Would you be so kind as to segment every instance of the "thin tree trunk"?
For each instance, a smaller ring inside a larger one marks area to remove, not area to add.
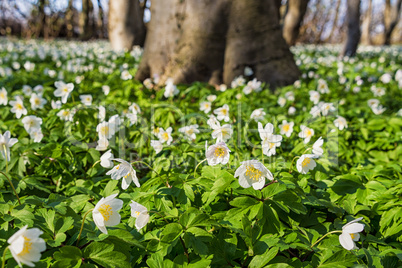
[[[362,28],[361,43],[367,45],[371,45],[370,28],[371,24],[372,12],[372,0],[369,0],[368,7],[363,20],[362,24]]]
[[[401,11],[402,4],[402,0],[397,0],[397,2],[394,8],[392,8],[390,0],[386,0],[384,15],[384,30],[383,45],[390,45],[391,41],[391,36],[393,31],[398,23]]]
[[[146,32],[145,25],[143,19],[143,13],[141,9],[140,4],[138,0],[109,0],[109,21],[108,25],[109,39],[112,45],[113,49],[118,50],[128,49],[132,49],[133,45],[143,46],[145,38]]]
[[[296,42],[296,40],[299,34],[299,30],[305,14],[307,9],[307,7],[309,0],[288,0],[288,7],[287,12],[285,16],[283,30],[283,36],[286,41],[288,45],[293,46]]]
[[[99,38],[104,38],[105,36],[105,26],[104,15],[104,11],[100,0],[97,0],[99,10],[98,15],[98,23],[97,23],[99,30]]]
[[[329,35],[325,41],[326,42],[327,42],[331,41],[336,28],[337,28],[338,19],[339,15],[340,6],[341,4],[341,0],[337,0],[337,1],[333,23],[330,34]]]
[[[357,50],[358,45],[360,40],[360,0],[348,0],[347,3],[347,26],[348,24],[347,33],[347,38],[343,51],[342,56],[348,56],[350,57],[355,55]]]
[[[47,39],[48,37],[47,21],[47,17],[45,11],[45,0],[40,0],[38,8],[39,8],[38,13],[39,21],[38,32],[38,36]]]
[[[136,75],[137,79],[142,80],[155,75],[161,76],[160,85],[168,78],[173,78],[174,83],[190,83],[194,81],[207,81],[213,84],[230,84],[234,77],[242,75],[246,66],[252,67],[257,80],[268,82],[274,87],[280,85],[292,83],[298,78],[299,72],[287,45],[282,36],[279,25],[278,10],[274,0],[239,0],[235,1],[227,0],[218,1],[214,0],[152,0],[151,11],[151,20],[148,26],[148,30],[143,57]]]
[[[67,32],[67,34],[66,32],[67,38],[72,38],[74,35],[74,30],[73,13],[73,0],[69,0],[68,5],[66,12],[65,18],[66,18],[65,20]]]

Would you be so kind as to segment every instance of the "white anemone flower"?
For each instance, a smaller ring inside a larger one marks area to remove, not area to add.
[[[280,107],[284,107],[286,103],[287,100],[285,99],[287,98],[281,97],[278,98],[278,103]]]
[[[102,151],[107,150],[107,149],[109,145],[109,143],[107,139],[106,138],[102,138],[98,140],[97,145],[95,149],[99,151]]]
[[[300,127],[301,131],[298,135],[299,137],[304,139],[304,142],[305,144],[309,142],[311,138],[314,134],[314,130],[304,125],[301,125]]]
[[[179,129],[179,133],[180,132],[184,134],[185,134],[186,138],[191,141],[196,139],[196,133],[197,135],[200,131],[198,129],[198,124],[193,124],[195,125],[186,126]]]
[[[130,203],[131,211],[131,216],[136,218],[135,226],[139,232],[149,221],[150,217],[148,213],[148,211],[146,207],[136,202],[132,201],[131,205]]]
[[[287,122],[287,120],[283,120],[282,122],[283,123],[279,125],[281,135],[285,135],[286,137],[290,137],[293,131],[294,122]]]
[[[342,233],[339,237],[339,241],[342,246],[343,247],[347,250],[357,249],[356,244],[355,246],[355,241],[357,241],[361,238],[359,232],[363,232],[365,224],[362,224],[357,222],[363,219],[363,217],[360,217],[346,224],[342,227]]]
[[[206,156],[208,163],[210,166],[214,166],[218,164],[223,164],[223,165],[228,163],[230,156],[230,150],[227,146],[225,142],[219,142],[215,144],[210,146],[206,151]]]
[[[220,142],[224,141],[225,142],[230,139],[233,133],[233,130],[230,124],[226,124],[222,126],[219,124],[213,131],[211,134],[214,139],[216,139],[216,142]]]
[[[131,182],[135,182],[134,183],[137,187],[141,187],[138,179],[136,175],[136,172],[131,165],[131,164],[126,161],[122,159],[117,158],[115,159],[110,159],[121,163],[115,166],[114,166],[112,170],[110,170],[105,174],[107,175],[111,175],[111,178],[115,180],[120,180],[118,179],[123,178],[122,181],[122,188],[123,190],[127,189]]]
[[[316,162],[312,159],[317,158],[318,158],[318,156],[313,154],[303,154],[297,161],[296,166],[299,173],[304,174],[308,174],[306,173],[310,170],[313,170],[316,166]]]
[[[112,154],[111,149],[110,149],[104,153],[100,158],[100,165],[105,168],[111,168],[113,167],[113,163],[112,159],[114,158],[113,153]]]
[[[109,122],[104,121],[104,122],[101,123],[97,125],[96,130],[100,139],[104,138],[109,139],[115,134],[115,125]]]
[[[0,151],[4,159],[5,158],[9,163],[10,159],[10,147],[11,147],[16,143],[18,142],[18,139],[14,138],[11,138],[11,136],[10,131],[6,131],[3,135],[0,133]]]
[[[42,120],[41,118],[34,116],[25,116],[22,120],[23,125],[24,123],[24,127],[28,133],[33,132],[31,131],[37,130],[41,128]]]
[[[8,101],[8,99],[7,94],[8,94],[5,88],[1,88],[0,93],[0,105],[7,105]]]
[[[324,152],[325,151],[321,148],[323,144],[323,140],[321,136],[313,145],[312,148],[313,155],[314,154],[318,156],[322,156]]]
[[[123,70],[125,71],[122,71],[121,75],[121,79],[124,80],[129,80],[133,78],[131,74],[130,74],[128,70]]]
[[[250,119],[252,119],[256,121],[257,122],[261,120],[264,120],[264,117],[266,114],[263,109],[264,108],[258,108],[260,109],[255,109],[250,116]]]
[[[68,121],[72,122],[73,121],[74,113],[72,110],[68,109],[63,109],[61,110],[57,113],[57,117],[58,115],[60,119],[64,121]]]
[[[61,99],[62,103],[66,103],[68,98],[70,94],[73,90],[74,88],[74,84],[70,83],[66,84],[65,83],[61,81],[58,81],[54,83],[56,90],[54,91],[54,95],[57,97],[61,97]]]
[[[274,180],[272,173],[260,162],[257,160],[250,160],[241,162],[241,165],[235,172],[234,178],[239,177],[239,184],[244,188],[248,188],[252,186],[256,191],[263,188],[265,184],[265,179]]]
[[[110,91],[110,87],[107,85],[103,85],[102,87],[102,91],[103,91],[105,95],[108,95]]]
[[[159,135],[159,139],[161,143],[165,143],[166,141],[167,145],[170,145],[173,140],[172,135],[171,137],[172,129],[171,127],[170,127],[166,129],[166,131],[162,129],[161,130],[160,134]]]
[[[271,156],[276,154],[276,147],[278,147],[281,145],[282,137],[281,135],[277,135],[273,134],[274,130],[274,126],[270,123],[266,123],[265,129],[259,121],[258,124],[258,130],[260,135],[263,153],[268,156]]]
[[[229,106],[226,104],[219,108],[214,110],[214,114],[216,114],[219,121],[224,120],[225,122],[229,122],[230,118],[229,117]]]
[[[81,101],[81,103],[82,103],[87,106],[90,106],[92,103],[92,95],[88,94],[84,94],[86,95],[81,95],[79,96]]]
[[[322,103],[320,106],[321,113],[323,116],[327,116],[329,112],[334,111],[336,110],[334,106],[333,107],[333,103]]]
[[[134,103],[133,103],[129,106],[129,110],[133,113],[137,114],[141,113],[141,110],[138,104]]]
[[[52,99],[51,104],[52,109],[60,109],[62,106],[62,104],[60,100],[55,101],[53,100]]]
[[[341,116],[337,116],[337,120],[336,118],[333,122],[336,127],[340,130],[342,130],[348,128],[347,122],[345,118]]]
[[[157,154],[162,151],[163,147],[163,144],[158,140],[151,140],[150,145],[151,143],[151,145],[155,151],[156,155]]]
[[[36,129],[30,132],[29,133],[31,138],[35,143],[39,143],[43,138],[44,136],[41,130],[42,129]]]
[[[16,114],[16,118],[20,119],[22,115],[26,115],[27,113],[27,111],[25,107],[24,108],[23,100],[21,96],[16,96],[14,101],[10,101],[9,104],[14,107],[12,107],[11,112]]]
[[[120,223],[121,217],[118,211],[123,207],[123,201],[119,199],[115,198],[118,194],[114,194],[101,199],[96,205],[92,213],[94,222],[101,232],[106,234],[108,233],[106,227],[114,226]]]
[[[211,102],[201,102],[200,105],[200,111],[202,111],[207,114],[208,113],[211,111]]]
[[[311,90],[310,92],[309,90],[310,99],[314,104],[318,104],[320,97],[320,93],[317,91]]]
[[[33,92],[30,98],[31,108],[34,110],[38,109],[38,108],[42,109],[47,102],[47,100],[43,98],[40,94],[34,93]]]
[[[295,100],[295,96],[293,91],[290,91],[285,93],[285,98],[291,102],[293,102]]]
[[[28,85],[24,85],[22,89],[23,92],[25,96],[30,96],[32,93],[32,87]]]
[[[180,91],[178,89],[176,85],[174,85],[173,80],[174,79],[167,79],[167,80],[165,84],[165,88],[164,95],[165,98],[173,97],[178,94],[179,94]]]
[[[319,79],[318,82],[317,91],[318,91],[322,94],[328,93],[330,92],[326,81],[322,79]]]
[[[217,96],[215,95],[208,95],[207,98],[208,102],[212,102],[216,100]]]
[[[9,238],[7,242],[10,244],[9,248],[12,255],[20,267],[24,264],[31,267],[35,267],[34,262],[38,262],[41,257],[41,252],[46,251],[46,245],[45,240],[39,237],[44,233],[37,228],[28,229],[28,225],[26,225]]]

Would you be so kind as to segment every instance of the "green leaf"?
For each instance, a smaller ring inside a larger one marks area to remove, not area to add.
[[[274,247],[263,253],[264,254],[254,256],[251,261],[249,265],[249,267],[254,268],[258,268],[263,267],[271,260],[276,256],[280,248]]]
[[[112,243],[100,242],[94,242],[85,248],[84,253],[85,258],[91,259],[91,260],[104,267],[118,268],[121,267],[129,267],[129,263],[127,262],[125,254],[114,250],[114,246]]]

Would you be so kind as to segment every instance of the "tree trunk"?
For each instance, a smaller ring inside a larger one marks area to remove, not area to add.
[[[283,30],[283,36],[286,41],[288,45],[293,46],[296,42],[299,32],[300,27],[307,9],[307,7],[309,0],[288,0],[288,7],[287,12],[285,16]]]
[[[45,11],[45,0],[40,0],[38,8],[39,8],[38,15],[39,19],[38,34],[39,37],[43,37],[45,39],[49,38],[48,37],[48,36],[47,17]]]
[[[341,3],[341,0],[337,0],[337,1],[333,23],[330,34],[329,35],[325,41],[326,42],[327,42],[331,41],[336,28],[337,28],[338,19],[339,15],[339,11]]]
[[[73,0],[69,0],[68,5],[65,16],[65,20],[67,33],[66,32],[67,38],[72,38],[74,35],[74,30],[73,13],[74,13],[73,8]]]
[[[371,45],[370,28],[371,24],[372,12],[372,0],[369,0],[368,7],[363,20],[362,24],[362,28],[361,43],[367,45]]]
[[[105,26],[104,15],[104,11],[100,0],[97,0],[98,8],[99,8],[98,15],[98,23],[97,23],[99,31],[99,38],[104,38],[105,36]]]
[[[139,0],[109,0],[109,16],[108,27],[109,39],[114,50],[121,50],[126,49],[130,50],[135,45],[143,46],[145,38],[146,32],[145,23],[144,25],[142,10],[140,6]]]
[[[358,45],[360,38],[360,0],[351,0],[347,1],[347,38],[343,51],[342,56],[348,56],[350,57],[355,55],[357,50]]]
[[[148,30],[143,57],[137,72],[136,78],[140,80],[156,75],[161,76],[160,85],[168,78],[173,78],[174,83],[190,83],[196,81],[204,81],[213,84],[219,84],[223,82],[229,85],[236,76],[242,75],[246,66],[252,67],[255,76],[258,80],[270,83],[273,87],[286,84],[293,83],[300,75],[287,45],[282,37],[279,25],[278,10],[274,0],[219,0],[152,0],[151,11],[151,20],[148,26]]]
[[[391,36],[393,31],[398,23],[401,11],[402,4],[402,0],[397,0],[397,1],[394,8],[392,8],[390,0],[386,0],[385,8],[384,13],[384,30],[383,45],[390,45],[391,41]]]
[[[82,21],[82,30],[81,37],[83,40],[87,40],[93,37],[93,9],[94,11],[92,0],[82,0],[82,15],[81,13]]]

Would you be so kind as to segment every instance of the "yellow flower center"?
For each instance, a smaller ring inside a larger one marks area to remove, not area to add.
[[[192,135],[194,133],[194,129],[190,128],[191,129],[187,130],[187,134],[190,135]]]
[[[311,159],[307,157],[302,161],[302,167],[306,167],[311,161]]]
[[[312,135],[312,134],[311,130],[307,130],[306,133],[307,138],[308,137]]]
[[[113,213],[112,209],[110,205],[108,205],[104,204],[100,206],[99,211],[103,217],[104,219],[104,221],[108,221],[110,217],[111,217]]]
[[[132,173],[130,171],[128,174],[123,177],[126,178]]]
[[[290,128],[289,124],[287,124],[283,126],[283,130],[286,132],[288,132]]]
[[[18,103],[16,105],[16,109],[18,110],[22,110],[23,108],[22,104]]]
[[[37,106],[38,105],[40,104],[40,100],[39,99],[35,99],[34,102]]]
[[[120,166],[120,164],[116,166],[116,170],[119,170]]]
[[[67,87],[64,87],[62,90],[63,92],[68,93],[69,91]]]
[[[32,243],[30,241],[32,240],[28,238],[24,236],[23,235],[24,241],[23,250],[17,255],[22,256],[26,254],[29,254],[32,248]]]
[[[275,143],[269,143],[269,147],[271,150],[274,146],[275,148]]]
[[[223,109],[221,110],[222,114],[226,116],[228,112],[226,109]]]
[[[63,116],[65,116],[65,117],[69,115],[69,111],[65,110],[64,112],[63,110]]]
[[[246,166],[246,171],[245,175],[253,180],[258,181],[261,176],[262,176],[262,172],[254,167],[252,166]]]
[[[228,135],[228,131],[225,129],[223,129],[221,130],[222,136],[224,136]]]
[[[166,132],[162,134],[162,137],[166,142],[169,138],[169,134]]]
[[[0,94],[0,98],[5,98],[5,95],[2,91]]]
[[[225,153],[225,151],[223,147],[217,147],[215,150],[214,155],[217,157],[223,157]]]
[[[135,214],[137,218],[140,214],[140,212],[138,211],[133,212],[135,213]]]
[[[159,127],[158,127],[154,129],[154,133],[159,133],[160,131]]]
[[[357,235],[353,233],[350,234],[350,235],[352,239],[358,238],[357,237]]]
[[[107,126],[103,126],[103,128],[102,126],[100,130],[101,134],[105,135],[108,134],[109,130],[109,127]]]

